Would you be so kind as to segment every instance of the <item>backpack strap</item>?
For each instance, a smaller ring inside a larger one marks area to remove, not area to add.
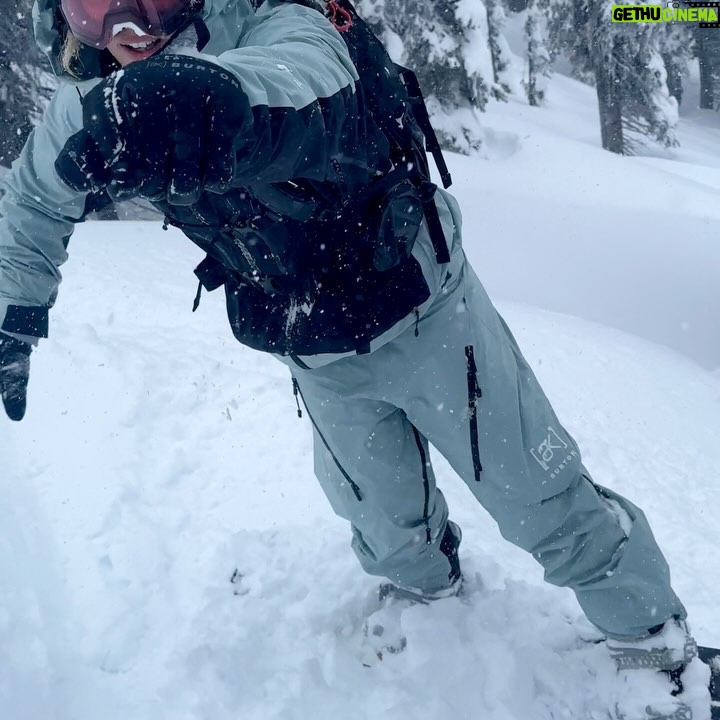
[[[424,99],[415,72],[391,61],[384,46],[358,14],[351,0],[318,0],[324,9],[324,13],[340,33],[348,32],[354,23],[365,26],[370,37],[383,48],[386,64],[391,64],[392,70],[403,86],[409,113],[424,137],[427,149],[431,152],[445,189],[453,183],[436,134],[432,126]],[[424,213],[437,262],[443,264],[450,261],[447,243],[435,202],[436,185],[430,181],[427,171],[427,162],[424,157],[419,163],[418,153],[424,154],[424,148],[413,144],[410,133],[398,133],[394,124],[379,122],[381,130],[392,135],[390,139],[400,146],[405,157],[416,157],[411,170],[407,169],[407,163],[395,168],[380,180],[374,181],[368,190],[368,194],[377,195],[386,189],[407,179],[413,183],[422,201]]]
[[[445,235],[434,198],[437,188],[431,181],[423,181],[418,189],[423,206],[424,213],[427,224],[430,237],[438,264],[450,263],[450,256]]]
[[[452,178],[444,158],[440,144],[430,120],[426,104],[416,75],[412,70],[396,64],[401,78],[406,87],[414,117],[424,136],[426,141],[427,148],[431,153],[439,172],[445,189],[449,188],[452,183]]]
[[[349,33],[355,24],[360,36],[371,46],[381,50],[384,65],[390,75],[394,74],[404,89],[398,97],[405,97],[404,103],[407,119],[415,122],[425,140],[425,146],[432,155],[445,189],[453,183],[436,134],[432,126],[418,80],[414,72],[393,62],[388,56],[386,48],[363,19],[358,14],[351,0],[282,0],[286,2],[295,2],[322,12],[341,34]],[[450,261],[447,243],[435,202],[436,185],[429,179],[425,151],[420,142],[414,143],[406,125],[404,133],[399,131],[395,121],[384,121],[371,110],[371,114],[390,141],[400,148],[404,158],[415,158],[410,170],[407,161],[391,170],[383,177],[374,181],[363,191],[355,195],[343,210],[345,212],[383,195],[392,187],[406,180],[410,180],[416,189],[421,200],[428,229],[438,263],[443,264]],[[348,45],[353,57],[353,42],[349,40]],[[258,5],[263,0],[254,0]]]

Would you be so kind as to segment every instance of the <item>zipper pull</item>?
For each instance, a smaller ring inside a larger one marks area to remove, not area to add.
[[[299,397],[299,387],[296,379],[293,376],[292,380],[293,392],[296,401],[298,418],[302,418],[302,411],[300,407],[299,400],[298,395]]]
[[[194,299],[192,308],[192,312],[195,312],[198,308],[200,303],[201,295],[203,287],[201,280],[198,284],[197,292]]]

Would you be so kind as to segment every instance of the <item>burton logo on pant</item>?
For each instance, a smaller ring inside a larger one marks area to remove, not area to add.
[[[569,446],[551,426],[548,426],[546,439],[535,448],[531,448],[530,452],[539,465],[554,478],[566,465],[571,459],[577,456],[577,451],[574,449],[569,449]]]

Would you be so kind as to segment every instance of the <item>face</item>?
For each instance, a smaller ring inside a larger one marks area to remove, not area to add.
[[[128,28],[124,28],[112,38],[106,48],[122,67],[127,66],[133,62],[151,57],[170,41],[171,36],[163,36],[157,37],[144,34],[140,35]]]
[[[121,66],[150,57],[166,45],[174,34],[182,29],[199,6],[196,0],[60,0],[62,14],[70,30],[77,40],[93,48],[108,49]]]

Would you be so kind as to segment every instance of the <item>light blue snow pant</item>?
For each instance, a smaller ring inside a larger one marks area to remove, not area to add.
[[[497,523],[504,538],[533,554],[544,568],[547,582],[572,588],[589,620],[610,637],[637,637],[674,615],[685,618],[685,609],[671,588],[669,570],[642,511],[624,498],[592,483],[574,439],[563,428],[512,336],[460,249],[458,228],[452,250],[452,263],[440,277],[434,302],[418,323],[370,354],[352,356],[312,370],[293,369],[293,374],[315,430],[315,471],[335,512],[352,523],[353,547],[366,572],[385,577],[401,586],[431,593],[448,585],[449,561],[440,548],[448,517],[447,503],[436,485],[428,453],[428,441],[442,454]]]

